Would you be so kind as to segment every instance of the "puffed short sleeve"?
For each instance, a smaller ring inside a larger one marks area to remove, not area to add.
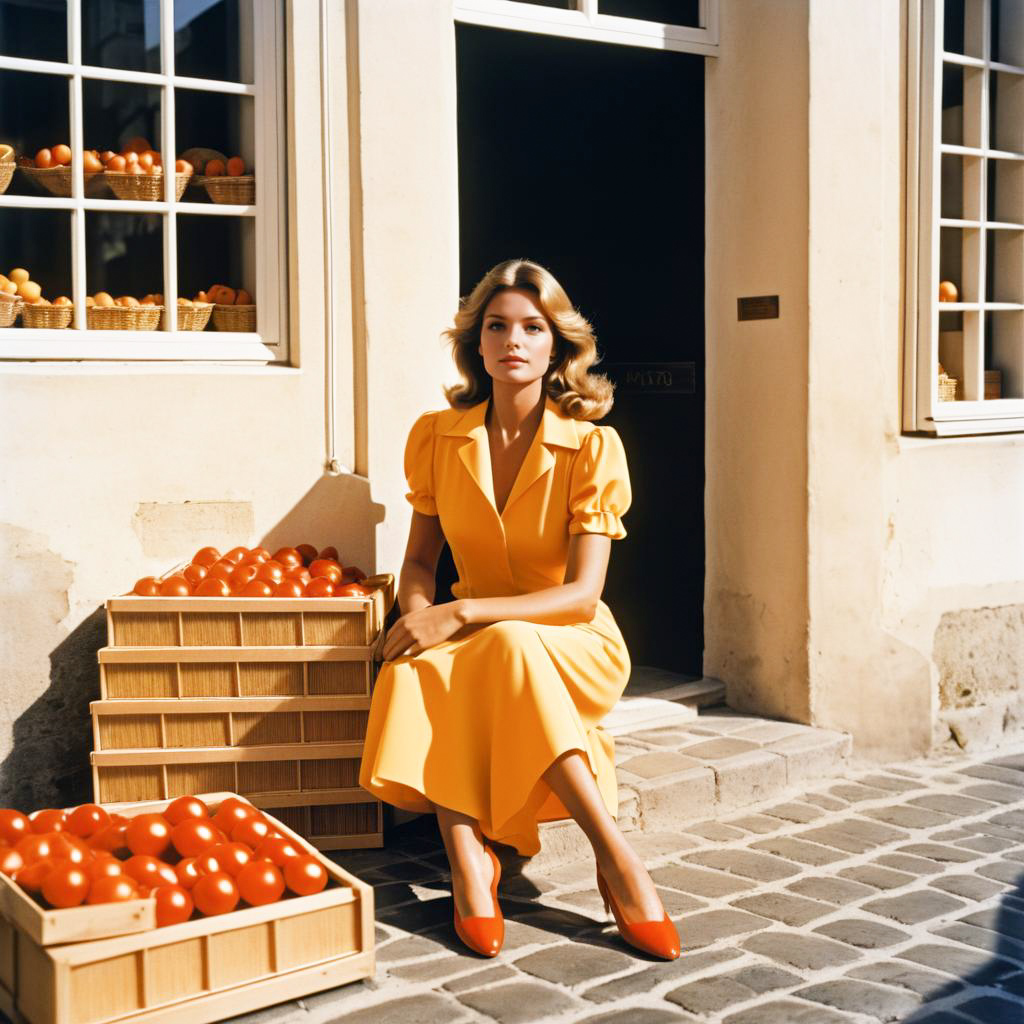
[[[437,412],[427,412],[420,416],[413,425],[408,436],[404,456],[404,470],[410,490],[405,496],[416,511],[433,516],[438,515],[434,490],[434,473],[433,469],[435,428]]]
[[[569,534],[577,534],[586,532],[605,534],[614,539],[624,538],[627,534],[621,519],[631,504],[631,490],[625,451],[617,431],[609,426],[597,426],[585,437],[572,465],[570,480],[570,513]]]

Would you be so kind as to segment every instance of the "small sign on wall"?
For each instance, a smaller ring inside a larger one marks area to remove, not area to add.
[[[779,295],[768,295],[766,296],[742,297],[738,298],[738,320],[741,321],[779,318]]]
[[[691,395],[696,393],[696,369],[694,361],[676,362],[621,362],[601,364],[601,369],[605,371],[615,384],[619,393],[668,394],[686,394]]]

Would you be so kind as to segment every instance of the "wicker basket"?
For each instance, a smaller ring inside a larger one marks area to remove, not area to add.
[[[19,296],[0,293],[0,328],[12,326],[20,313],[23,304],[23,300]]]
[[[0,161],[0,194],[4,193],[11,183],[16,165],[12,159],[5,161]]]
[[[230,305],[217,303],[213,307],[212,318],[215,329],[219,331],[234,332],[254,332],[256,328],[256,305]]]
[[[202,306],[186,306],[178,305],[177,310],[177,331],[203,331],[210,320],[213,309],[212,303]],[[166,321],[166,311],[161,317],[160,330],[167,330]]]
[[[134,307],[112,306],[91,306],[87,311],[87,325],[89,329],[122,330],[156,330],[159,325],[164,308],[163,306],[140,306]]]
[[[206,190],[211,200],[216,203],[225,204],[252,205],[255,201],[255,175],[242,175],[240,176],[197,176],[197,184],[201,184]]]
[[[105,171],[104,176],[111,190],[118,199],[134,201],[160,201],[164,199],[164,175],[135,174],[126,172]],[[189,173],[176,172],[175,201],[180,199],[191,177]]]
[[[22,316],[23,326],[27,328],[41,328],[62,329],[70,327],[73,317],[73,305],[60,305],[25,303],[22,309]]]
[[[938,401],[953,401],[957,399],[958,379],[950,377],[944,373],[940,373],[938,379]]]
[[[69,165],[43,169],[20,163],[19,168],[28,179],[39,188],[56,196],[66,198],[71,196],[72,188],[72,169]],[[87,197],[95,198],[103,195],[106,189],[102,171],[84,172],[84,192]]]

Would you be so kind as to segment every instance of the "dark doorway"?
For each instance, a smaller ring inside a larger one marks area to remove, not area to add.
[[[466,294],[491,266],[509,257],[528,257],[546,266],[560,279],[574,303],[595,326],[602,361],[597,368],[617,383],[615,407],[604,422],[619,430],[629,458],[634,503],[625,519],[628,537],[614,545],[604,597],[622,628],[634,663],[692,676],[702,675],[704,556],[704,68],[700,56],[457,24],[461,295]],[[440,569],[455,578],[450,556]]]

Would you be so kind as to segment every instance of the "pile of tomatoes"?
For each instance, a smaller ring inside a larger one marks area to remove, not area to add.
[[[197,914],[210,916],[228,913],[240,905],[258,906],[274,902],[288,894],[311,895],[325,889],[329,877],[321,861],[275,829],[268,819],[245,801],[229,796],[212,816],[204,802],[192,795],[173,800],[162,813],[146,813],[130,818],[110,813],[97,804],[84,804],[71,810],[45,809],[28,816],[14,810],[0,808],[0,871],[49,907],[60,908],[155,897],[157,926],[181,923]]]
[[[222,555],[216,548],[206,547],[196,552],[187,567],[161,579],[150,576],[137,581],[132,593],[139,596],[186,597],[298,597],[367,596],[373,589],[363,585],[366,575],[360,568],[342,566],[336,548],[328,547],[320,551],[310,545],[300,545],[294,548],[282,548],[272,555],[266,548],[237,547]]]

